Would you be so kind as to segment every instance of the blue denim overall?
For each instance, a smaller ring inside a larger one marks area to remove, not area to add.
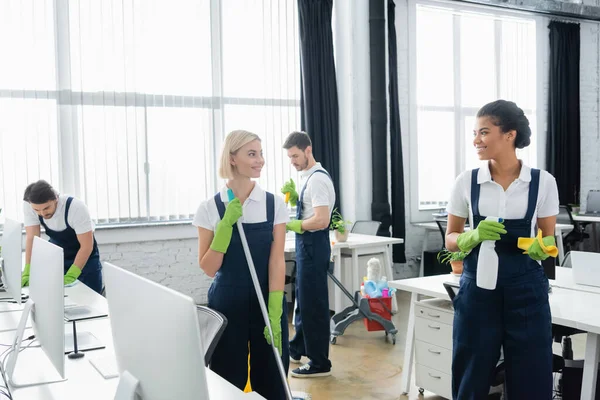
[[[248,352],[250,352],[250,380],[252,389],[268,400],[285,400],[286,394],[271,346],[267,343],[263,333],[265,324],[253,284],[237,225],[234,225],[230,244],[224,256],[222,266],[216,274],[208,293],[208,306],[224,314],[228,320],[228,324],[213,353],[210,365],[211,369],[241,390],[245,388],[248,376]],[[267,192],[266,201],[267,221],[260,223],[244,223],[243,227],[248,243],[265,303],[268,304],[269,259],[273,240],[274,216],[274,195]],[[289,334],[287,318],[287,303],[284,295],[281,323],[282,339],[282,359],[286,376],[289,368]],[[221,219],[225,213],[225,206],[219,194],[214,197]]]
[[[481,289],[476,285],[477,263],[480,246],[475,247],[464,261],[464,269],[460,284],[460,289],[454,300],[452,383],[453,399],[468,400],[478,400],[487,398],[502,346],[504,353],[507,393],[507,398],[511,400],[528,399],[550,400],[552,396],[552,329],[550,308],[548,298],[549,284],[541,265],[517,248],[517,238],[522,237],[531,237],[532,219],[535,213],[539,188],[540,171],[532,168],[527,211],[523,219],[503,220],[507,233],[495,244],[499,259],[498,276],[496,290]],[[479,214],[480,186],[477,182],[478,168],[472,171],[471,202],[475,227],[487,217]]]
[[[297,360],[302,356],[309,357],[311,365],[320,370],[329,371],[331,367],[331,363],[328,357],[329,351],[330,323],[327,276],[331,254],[331,247],[328,228],[314,232],[306,231],[302,234],[296,234],[296,261],[297,265],[295,325],[296,334],[290,342],[290,355]],[[300,194],[297,209],[297,219],[302,219],[302,203],[308,182],[315,173],[323,173],[330,177],[325,170],[316,170],[308,178]]]
[[[68,223],[68,217],[69,211],[73,198],[69,197],[66,202],[65,211],[65,219],[66,229],[60,232],[49,229],[45,223],[43,217],[39,216],[40,224],[44,227],[46,234],[50,237],[49,242],[63,248],[64,260],[64,273],[65,275],[74,262],[77,254],[80,248],[80,244],[75,231]],[[93,249],[78,279],[81,282],[85,284],[93,290],[100,294],[102,291],[102,268],[97,243],[94,236]]]

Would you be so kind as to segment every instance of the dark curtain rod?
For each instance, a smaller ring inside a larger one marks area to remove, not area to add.
[[[455,2],[473,4],[509,10],[514,10],[533,13],[556,18],[567,18],[571,20],[577,20],[575,21],[560,21],[563,22],[571,22],[575,23],[581,21],[600,22],[600,12],[599,10],[599,15],[585,15],[566,12],[545,10],[512,4],[506,4],[492,3],[474,0],[452,0]],[[600,10],[600,7],[596,8]]]

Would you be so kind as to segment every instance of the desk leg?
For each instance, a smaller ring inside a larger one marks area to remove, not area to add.
[[[340,282],[344,282],[342,275],[341,253],[339,249],[334,251],[334,275]],[[342,302],[342,290],[334,286],[334,295],[335,299],[334,303],[335,313],[342,311],[344,308]],[[352,290],[351,293],[355,293]]]
[[[555,239],[558,249],[558,262],[561,266],[565,255],[564,250],[564,246],[562,236],[562,231],[560,228],[556,228],[555,231]]]
[[[354,293],[355,291],[360,289],[360,283],[363,277],[359,277],[359,262],[357,250],[355,247],[353,250],[352,248],[352,281],[351,279],[352,284],[351,293]]]
[[[415,315],[415,303],[419,300],[419,295],[413,291],[411,298],[409,314],[405,348],[404,355],[404,364],[402,374],[401,390],[403,394],[408,394],[410,389],[411,376],[412,370],[414,347],[414,337]]]
[[[586,342],[584,366],[583,375],[581,396],[581,400],[586,400],[595,398],[597,379],[598,367],[598,363],[600,360],[600,335],[588,332]]]
[[[390,256],[391,251],[390,250],[391,246],[387,245],[385,251],[383,255],[384,257],[385,268],[388,281],[394,280],[392,259]],[[392,312],[395,313],[399,310],[398,309],[395,293],[394,294],[391,301],[392,303]]]
[[[592,223],[591,225],[592,231],[592,235],[591,235],[593,243],[593,248],[595,252],[598,252],[600,245],[598,242],[597,229],[597,223]]]

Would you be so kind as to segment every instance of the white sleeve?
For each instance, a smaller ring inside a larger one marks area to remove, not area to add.
[[[279,196],[274,196],[274,204],[275,208],[274,221],[274,225],[276,225],[289,222],[290,218],[289,217],[289,212],[283,199]]]
[[[24,221],[24,225],[25,227],[32,226],[39,226],[40,224],[39,218],[36,212],[32,208],[30,203],[26,201],[23,201]]]
[[[546,171],[541,171],[541,181],[543,180],[543,185],[539,185],[542,190],[541,196],[539,196],[540,201],[538,205],[537,216],[539,218],[543,218],[558,215],[559,213],[559,196],[556,181],[552,175]]]
[[[73,198],[69,209],[68,218],[68,222],[72,229],[73,228],[78,235],[92,231],[94,227],[91,219],[89,211],[84,202],[76,198]]]
[[[469,211],[468,194],[470,191],[465,190],[465,187],[470,187],[471,171],[465,171],[458,176],[452,188],[450,199],[446,209],[448,213],[458,217],[465,218],[469,218]]]
[[[329,187],[330,179],[323,174],[317,173],[311,178],[308,183],[311,187],[310,194],[311,192],[311,202],[313,209],[317,207],[325,206],[329,206],[336,201],[329,198],[330,189]],[[330,212],[333,210],[329,210]]]
[[[215,231],[215,227],[210,218],[211,214],[209,210],[210,204],[212,202],[214,206],[214,201],[212,198],[202,202],[199,206],[196,213],[192,224],[197,227],[200,227],[211,231]],[[216,208],[216,205],[213,207]]]

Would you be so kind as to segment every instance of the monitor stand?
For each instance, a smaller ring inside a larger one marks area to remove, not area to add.
[[[139,400],[142,398],[136,394],[139,387],[139,380],[136,378],[126,370],[120,375],[120,376],[114,400]]]
[[[34,306],[33,300],[29,299],[25,304],[20,321],[15,334],[15,338],[10,350],[6,367],[6,372],[8,380],[11,386],[15,388],[20,388],[58,382],[66,381],[66,379],[58,373],[42,349],[33,348],[25,351],[21,354],[21,346],[27,320],[31,311]],[[21,361],[21,368],[15,372],[17,359],[20,355]]]

